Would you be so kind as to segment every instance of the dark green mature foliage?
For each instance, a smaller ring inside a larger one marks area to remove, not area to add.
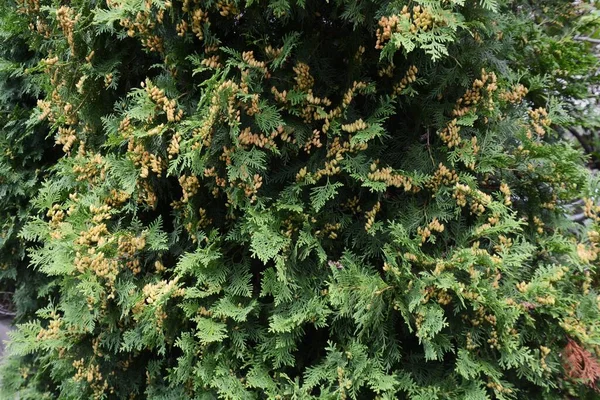
[[[484,399],[592,397],[599,377],[600,309],[596,291],[599,245],[596,184],[590,181],[582,155],[557,137],[552,128],[569,122],[568,109],[560,105],[573,95],[547,75],[546,58],[535,51],[556,39],[552,30],[539,30],[519,2],[503,1],[232,1],[75,1],[25,0],[6,13],[6,41],[25,40],[31,51],[3,56],[31,61],[28,73],[3,75],[2,85],[16,84],[18,95],[3,97],[10,120],[24,127],[19,135],[9,122],[1,133],[16,159],[4,169],[27,178],[2,182],[8,201],[2,205],[2,221],[26,242],[29,271],[48,284],[29,289],[27,296],[39,302],[35,316],[17,326],[3,371],[3,390],[6,398],[39,399],[216,399],[396,399]],[[585,196],[586,227],[571,223],[565,213],[565,204]],[[57,162],[44,146],[47,126],[64,154]],[[30,216],[23,230],[9,219],[10,215]],[[20,272],[22,257],[1,256]],[[570,17],[573,22],[591,6],[581,3]],[[534,31],[541,43],[521,40]],[[546,10],[560,16],[560,3]]]
[[[1,229],[0,249],[2,292],[14,293],[14,300],[20,306],[15,310],[7,303],[2,305],[2,312],[11,314],[18,310],[17,318],[31,317],[39,305],[35,302],[36,288],[41,289],[47,280],[26,267],[24,242],[18,238],[18,233],[31,214],[30,199],[36,194],[42,180],[45,166],[55,163],[60,156],[60,152],[52,149],[53,141],[47,137],[48,131],[46,127],[30,120],[30,116],[36,105],[37,99],[43,91],[40,77],[28,73],[28,68],[34,68],[39,61],[39,54],[29,48],[27,40],[32,37],[28,34],[27,19],[16,15],[13,9],[2,6],[0,10],[0,125],[2,129],[0,137],[0,222]]]

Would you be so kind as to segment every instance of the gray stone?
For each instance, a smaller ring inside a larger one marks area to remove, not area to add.
[[[4,353],[5,345],[4,341],[8,340],[9,339],[8,334],[8,332],[12,330],[12,319],[10,318],[0,318],[0,356],[1,358]]]

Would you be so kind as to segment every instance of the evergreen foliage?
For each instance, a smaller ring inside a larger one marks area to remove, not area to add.
[[[31,316],[34,311],[45,303],[36,302],[36,292],[49,282],[45,277],[28,268],[25,257],[25,244],[17,235],[33,211],[30,203],[46,173],[46,167],[56,162],[61,155],[59,149],[54,149],[46,128],[30,119],[36,105],[36,99],[43,94],[41,75],[30,73],[40,60],[42,54],[28,47],[28,40],[32,37],[28,32],[27,19],[17,14],[5,4],[0,9],[0,128],[0,230],[0,289],[3,294],[14,293],[14,298],[18,306],[15,310],[4,305],[7,296],[2,296],[3,302],[0,315],[17,313],[16,320],[23,320]]]
[[[555,132],[577,116],[572,103],[594,77],[583,69],[596,64],[587,43],[573,41],[575,34],[599,22],[589,17],[593,4],[548,1],[540,8],[518,0],[323,1],[309,0],[106,0],[7,0],[0,8],[0,143],[0,207],[2,283],[15,288],[19,318],[1,374],[4,398],[37,399],[457,399],[594,398],[600,376],[600,298],[597,291],[600,245],[599,185],[584,168],[585,158]],[[566,214],[570,203],[583,197],[587,224],[573,223]]]

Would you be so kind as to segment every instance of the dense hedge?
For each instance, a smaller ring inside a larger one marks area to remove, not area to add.
[[[585,117],[575,108],[595,79],[590,44],[573,38],[597,26],[593,4],[558,1],[460,0],[383,1],[331,0],[206,1],[76,0],[6,0],[0,7],[0,200],[2,283],[6,291],[14,291],[18,322],[2,372],[2,391],[5,398],[36,399],[486,399],[594,397],[600,372],[600,298],[597,293],[600,233],[597,182],[588,175],[584,157],[555,131]],[[566,210],[577,199],[583,199],[586,224],[572,223]]]

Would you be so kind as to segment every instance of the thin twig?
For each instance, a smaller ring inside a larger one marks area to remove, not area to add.
[[[5,309],[1,307],[0,308],[0,316],[11,316],[11,317],[16,315],[16,312]]]
[[[595,44],[600,44],[600,39],[591,38],[591,37],[577,35],[572,39],[580,41],[584,41]]]
[[[574,136],[578,141],[584,149],[587,154],[592,154],[593,150],[591,146],[586,141],[582,136],[575,128],[567,127],[566,130]]]

